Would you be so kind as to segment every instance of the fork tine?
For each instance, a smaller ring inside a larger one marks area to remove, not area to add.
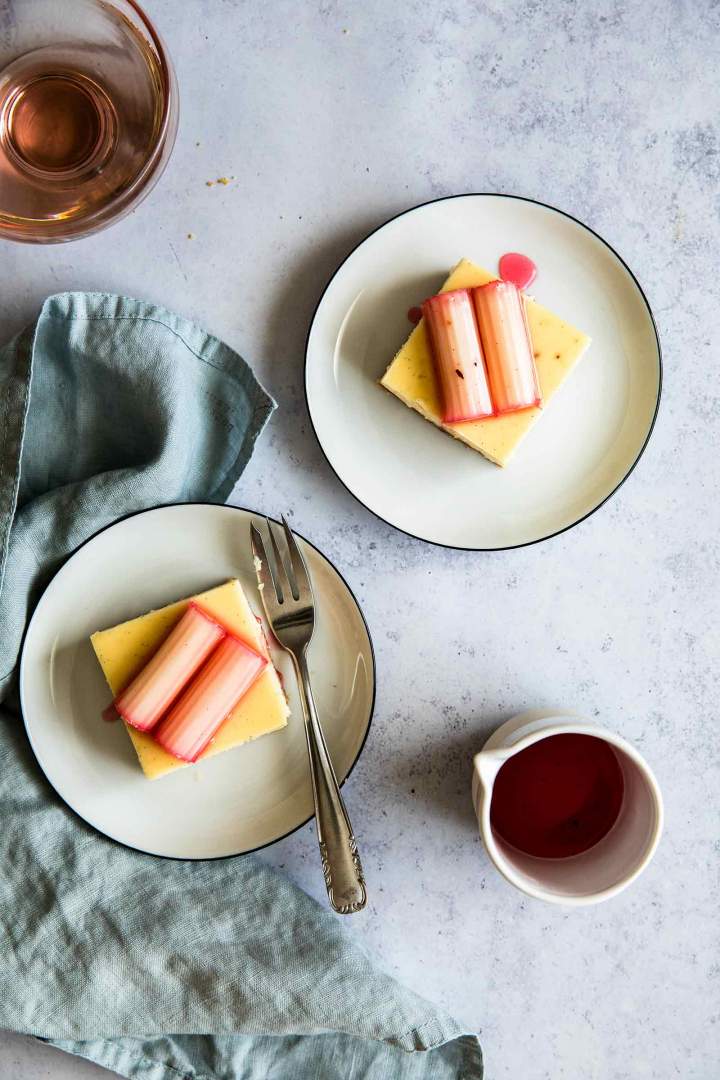
[[[296,565],[293,556],[293,538],[286,521],[284,515],[281,515],[282,522],[286,540],[286,546],[284,550],[283,564],[286,572],[291,592],[294,600],[298,601],[300,598],[300,594],[296,571]]]
[[[289,542],[292,538],[285,523],[285,531],[288,538],[288,549],[286,553],[281,542],[276,541],[275,531],[269,519],[268,520],[268,525],[276,557],[284,572],[284,576],[293,599],[297,601],[301,598],[295,574],[295,569],[292,560],[292,553]]]
[[[289,587],[289,581],[286,567],[281,555],[280,551],[270,519],[266,517],[266,522],[273,553],[275,564],[275,572],[273,576],[279,603],[284,603],[284,591],[283,586],[285,582]]]
[[[301,589],[309,591],[312,598],[312,588],[308,571],[302,554],[292,531],[284,515],[281,515],[294,577],[294,582],[297,595],[293,593],[295,599],[299,599]]]
[[[278,602],[282,602],[282,594],[278,595],[278,587],[267,554],[264,542],[261,534],[253,522],[251,525],[251,543],[254,556],[256,560],[256,572],[262,584],[261,597],[264,605],[269,598],[266,594],[268,587],[272,587]]]

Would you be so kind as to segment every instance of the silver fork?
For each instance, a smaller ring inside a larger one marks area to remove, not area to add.
[[[307,649],[313,634],[315,622],[314,600],[310,578],[304,559],[284,516],[282,520],[287,548],[283,558],[270,519],[266,521],[274,562],[274,570],[268,558],[264,541],[255,524],[251,524],[251,540],[260,593],[266,617],[278,642],[292,656],[302,703],[310,765],[318,840],[328,897],[334,910],[341,914],[353,913],[364,908],[367,898],[364,877],[355,839],[325,740],[312,693],[307,662]]]

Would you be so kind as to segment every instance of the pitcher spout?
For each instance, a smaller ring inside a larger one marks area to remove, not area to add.
[[[486,797],[490,794],[496,777],[499,770],[506,759],[506,754],[496,750],[482,750],[474,757],[474,765],[479,782]]]

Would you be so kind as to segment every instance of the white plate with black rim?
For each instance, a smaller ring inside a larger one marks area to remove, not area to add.
[[[21,658],[20,687],[22,711],[30,744],[48,781],[72,810],[107,837],[149,854],[182,859],[208,859],[243,854],[276,841],[312,818],[313,803],[302,714],[288,655],[270,645],[288,694],[291,712],[287,728],[153,781],[144,778],[124,726],[100,719],[110,694],[89,641],[90,634],[237,576],[257,614],[261,612],[250,546],[249,525],[257,515],[243,508],[194,503],[161,507],[127,517],[93,536],[70,557],[47,587],[28,626]],[[339,572],[311,543],[299,538],[313,581],[318,622],[308,655],[312,681],[323,726],[339,780],[345,780],[361,753],[370,725],[375,695],[375,665],[369,630],[355,598]]]
[[[636,277],[615,251],[592,230],[564,212],[525,198],[488,194],[451,196],[410,209],[373,231],[343,262],[323,292],[309,331],[306,352],[305,385],[309,412],[320,446],[340,480],[361,503],[386,522],[417,538],[446,546],[477,550],[497,550],[532,544],[562,532],[594,513],[618,488],[638,463],[655,422],[661,387],[661,350],[651,310]],[[530,291],[539,302],[591,336],[591,347],[503,470],[440,431],[377,385],[377,381],[410,331],[406,312],[438,289],[451,268],[464,256],[494,272],[500,256],[507,251],[523,252],[537,262],[538,276]]]

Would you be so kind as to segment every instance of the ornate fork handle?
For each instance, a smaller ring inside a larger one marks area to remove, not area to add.
[[[311,773],[318,839],[328,896],[333,909],[342,915],[360,911],[365,905],[367,897],[362,867],[356,843],[318,717],[310,682],[305,649],[298,653],[291,653],[297,673],[304,715]]]

